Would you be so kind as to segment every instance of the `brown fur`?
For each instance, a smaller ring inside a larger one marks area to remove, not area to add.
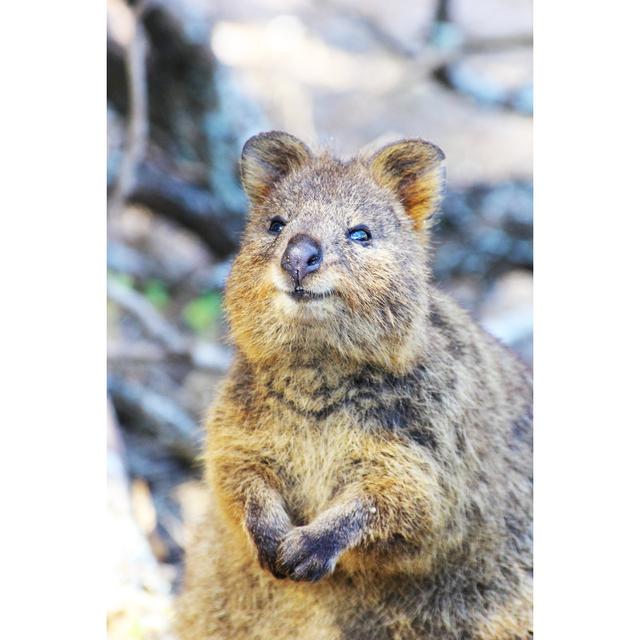
[[[242,176],[253,210],[228,285],[226,304],[238,357],[207,420],[206,478],[211,490],[211,508],[188,555],[184,592],[178,603],[178,631],[183,640],[253,639],[348,640],[510,640],[527,638],[531,628],[531,379],[526,367],[429,282],[426,231],[440,196],[442,152],[421,140],[396,143],[370,157],[341,162],[324,155],[314,157],[304,144],[288,135],[273,132],[252,138],[243,151]],[[290,297],[291,281],[279,264],[289,238],[301,232],[310,235],[323,246],[323,265],[304,279],[304,288],[323,298],[299,302]],[[349,239],[347,230],[361,223],[371,228],[372,242],[361,245]],[[275,215],[288,223],[277,236],[267,231]]]

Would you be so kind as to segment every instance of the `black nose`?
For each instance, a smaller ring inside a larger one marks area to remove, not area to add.
[[[322,260],[322,251],[320,246],[317,241],[305,234],[299,234],[291,238],[281,260],[281,266],[292,278],[296,287],[298,287],[306,275],[316,270],[320,267]]]

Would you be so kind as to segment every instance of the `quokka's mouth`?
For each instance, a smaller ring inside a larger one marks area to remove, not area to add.
[[[329,297],[334,293],[331,291],[321,293],[317,293],[303,289],[302,287],[297,287],[293,290],[287,292],[289,296],[293,299],[298,302],[304,302],[316,300],[321,300]]]

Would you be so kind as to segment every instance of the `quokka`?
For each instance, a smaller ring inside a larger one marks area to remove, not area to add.
[[[241,156],[241,177],[252,206],[244,238],[228,282],[226,305],[237,356],[207,420],[206,475],[212,505],[188,554],[184,591],[178,602],[177,629],[182,640],[254,639],[259,640],[516,640],[532,637],[532,384],[530,370],[431,283],[429,268],[429,229],[444,187],[443,152],[423,140],[401,140],[374,153],[344,162],[324,154],[314,155],[303,142],[286,133],[268,132],[249,139]]]

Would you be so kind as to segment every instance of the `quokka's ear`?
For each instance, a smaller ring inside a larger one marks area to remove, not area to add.
[[[296,169],[300,168],[312,158],[311,150],[301,141],[289,134],[277,131],[272,131],[255,135],[245,143],[241,154],[240,171],[243,186],[250,200],[255,204],[264,200],[277,182]]]
[[[443,152],[435,145],[419,139],[396,142],[383,147],[370,158],[370,166],[375,179],[382,186],[391,190],[401,202],[406,212],[413,222],[415,230],[421,230],[425,228],[430,217],[438,208],[444,188],[445,176],[443,161],[445,157]]]

